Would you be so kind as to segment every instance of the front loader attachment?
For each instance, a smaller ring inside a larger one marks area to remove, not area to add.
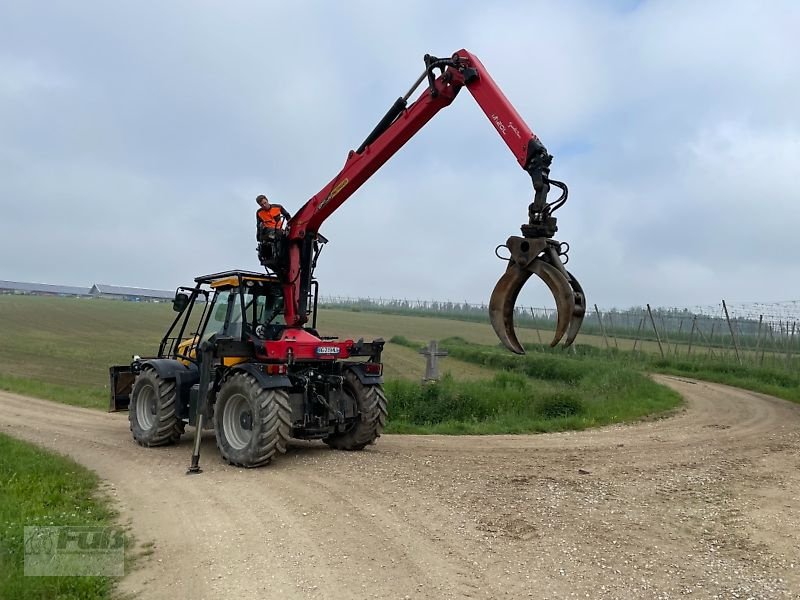
[[[580,284],[565,267],[561,259],[563,244],[550,238],[528,238],[513,236],[506,241],[506,246],[510,252],[507,269],[496,284],[490,299],[489,308],[491,324],[503,345],[514,353],[521,354],[526,353],[516,335],[513,321],[517,298],[522,288],[531,276],[535,274],[547,285],[554,297],[557,309],[556,330],[550,346],[556,346],[564,337],[564,347],[572,344],[581,326],[586,311],[586,299]]]

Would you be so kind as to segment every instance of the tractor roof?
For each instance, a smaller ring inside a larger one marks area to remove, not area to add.
[[[240,285],[241,282],[254,281],[261,283],[276,283],[280,280],[275,276],[270,274],[238,270],[230,270],[202,276],[195,278],[195,282],[208,284],[213,287],[230,286]]]

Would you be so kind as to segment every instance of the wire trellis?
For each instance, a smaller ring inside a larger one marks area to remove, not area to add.
[[[588,307],[578,343],[594,343],[604,348],[659,353],[663,356],[706,357],[731,361],[740,364],[745,362],[796,368],[796,361],[800,356],[800,301],[764,302],[727,302],[723,300],[719,304],[693,307],[653,307],[649,305],[624,309]],[[462,320],[488,322],[488,304],[420,299],[366,298],[327,296],[319,299],[322,307],[415,315],[431,315]],[[539,307],[515,307],[514,321],[517,328],[553,329],[557,316],[555,309]]]

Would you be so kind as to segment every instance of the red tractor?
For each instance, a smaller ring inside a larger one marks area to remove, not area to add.
[[[555,297],[558,317],[552,345],[573,343],[582,322],[587,302],[579,283],[564,267],[568,245],[553,238],[558,228],[553,213],[567,201],[567,185],[549,178],[552,157],[514,109],[476,57],[464,49],[445,59],[425,55],[425,70],[406,95],[398,99],[356,151],[351,150],[341,171],[297,212],[284,229],[260,227],[257,233],[259,258],[267,273],[233,271],[198,277],[193,288],[178,288],[173,305],[178,315],[161,342],[157,358],[135,358],[131,365],[111,367],[111,410],[127,409],[134,440],[148,447],[177,442],[187,423],[196,429],[191,472],[198,472],[200,430],[213,422],[218,447],[226,461],[244,467],[260,467],[285,450],[288,438],[321,439],[333,448],[358,451],[380,437],[387,415],[387,401],[382,388],[382,339],[366,343],[320,336],[316,329],[317,284],[313,275],[321,248],[327,240],[318,232],[323,222],[463,88],[469,90],[533,182],[534,196],[521,235],[507,239],[508,265],[489,299],[490,320],[501,342],[512,352],[525,353],[514,332],[513,316],[518,293],[533,273],[542,278]],[[424,81],[428,85],[410,106],[407,100]],[[558,199],[549,203],[547,198],[551,185],[562,191]]]

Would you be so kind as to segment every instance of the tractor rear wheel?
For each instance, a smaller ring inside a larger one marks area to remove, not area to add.
[[[344,392],[349,395],[356,405],[358,416],[356,422],[352,424],[350,428],[343,432],[333,434],[322,440],[333,449],[353,451],[360,450],[373,443],[382,433],[388,413],[388,402],[381,384],[366,385],[362,383],[352,371],[345,373]]]
[[[129,413],[129,421],[134,440],[143,446],[149,447],[166,445],[176,443],[183,432],[184,423],[176,416],[176,401],[177,397],[175,381],[162,379],[153,368],[144,367],[136,379],[130,396]]]
[[[285,453],[291,429],[291,410],[287,391],[280,388],[264,389],[254,377],[245,373],[236,373],[224,383],[218,395],[214,411],[214,425],[217,444],[224,459],[234,465],[249,468],[267,465],[277,453]]]

